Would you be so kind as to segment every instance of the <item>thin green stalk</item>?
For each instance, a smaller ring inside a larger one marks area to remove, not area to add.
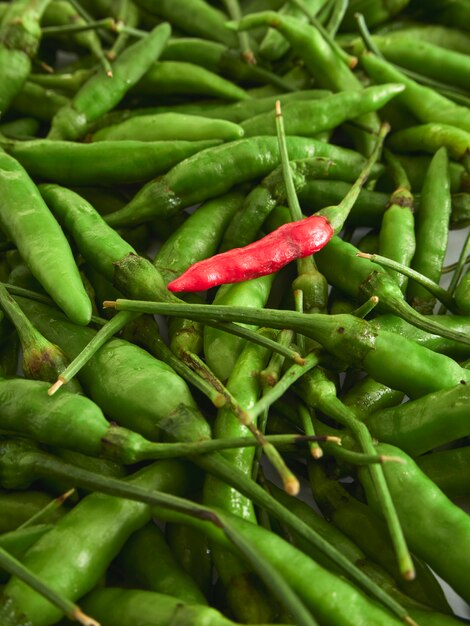
[[[359,195],[362,188],[366,183],[373,167],[377,161],[381,153],[384,140],[390,129],[389,123],[383,123],[380,128],[377,138],[377,142],[371,155],[368,159],[355,183],[353,184],[341,202],[332,210],[330,206],[317,212],[316,215],[322,215],[328,219],[336,234],[338,234],[343,228],[346,220],[351,210]]]
[[[18,560],[13,557],[6,551],[0,547],[0,567],[9,573],[10,575],[15,576],[42,596],[48,600],[68,617],[71,621],[77,621],[85,626],[100,626],[99,623],[81,611],[77,605],[62,596],[41,580],[32,572],[21,564]]]
[[[349,0],[336,0],[333,6],[333,11],[327,24],[326,29],[330,36],[334,38],[344,18],[346,12],[348,8]]]
[[[86,364],[92,357],[109,339],[120,331],[128,324],[137,318],[140,314],[130,314],[127,312],[121,312],[105,323],[100,330],[80,353],[62,373],[51,387],[48,392],[50,396],[54,395],[60,387],[70,381]],[[207,325],[215,327],[263,346],[280,353],[296,362],[304,362],[299,353],[279,345],[274,341],[257,333],[254,331],[233,323],[221,323],[214,321],[205,321]],[[204,386],[203,393],[209,392],[209,397],[213,400],[220,401],[221,398],[215,398],[211,390]]]
[[[276,401],[302,376],[318,364],[320,359],[318,352],[312,352],[305,357],[305,365],[300,365],[294,364],[288,369],[276,385],[269,390],[248,412],[247,418],[252,421],[263,412],[267,410]]]
[[[367,50],[368,50],[374,54],[379,58],[384,59],[383,55],[379,49],[375,44],[373,40],[364,17],[361,13],[357,12],[354,16],[356,20],[359,32]]]
[[[414,270],[397,262],[377,254],[369,254],[360,252],[355,255],[361,258],[368,259],[380,265],[397,271],[414,280],[423,286],[447,308],[455,312],[455,307],[452,296],[448,292],[433,281],[425,276]]]
[[[463,247],[462,248],[460,255],[455,267],[455,271],[452,277],[451,281],[447,290],[448,295],[453,298],[455,290],[458,284],[464,270],[465,264],[468,256],[470,252],[470,233],[468,233]],[[438,311],[438,314],[443,314],[446,312],[447,306],[442,304]]]
[[[399,570],[406,581],[414,579],[415,573],[413,562],[407,546],[401,526],[386,480],[382,467],[377,464],[371,464],[369,470],[375,487],[375,491],[381,507],[382,513],[386,522],[397,559]],[[318,406],[331,417],[349,429],[365,454],[377,456],[370,433],[365,424],[357,419],[354,413],[335,396],[331,394],[323,394],[318,400]]]
[[[55,383],[48,389],[48,395],[52,396],[65,384],[69,382],[86,364],[90,359],[108,340],[121,330],[129,323],[136,319],[140,314],[136,313],[122,312],[116,315],[102,327],[80,353],[60,375]]]
[[[284,356],[278,353],[272,355],[266,368],[260,372],[260,377],[264,388],[273,387],[278,381],[280,372],[285,360]],[[286,329],[280,331],[277,337],[277,342],[283,346],[291,346],[294,336],[293,331]]]
[[[250,44],[249,34],[246,31],[237,33],[242,56],[246,63],[251,64],[256,64],[256,59]],[[239,21],[242,17],[242,12],[238,0],[224,0],[225,7],[231,20]]]
[[[39,332],[35,328],[19,306],[9,293],[6,287],[2,284],[0,284],[0,306],[13,323],[15,328],[18,333],[21,343],[23,347],[27,346],[30,347],[34,346],[40,336]]]
[[[114,308],[118,310],[129,310],[152,314],[171,315],[177,317],[185,317],[199,321],[216,318],[222,321],[234,321],[238,323],[264,325],[273,328],[290,328],[311,337],[318,325],[327,323],[328,316],[323,315],[301,314],[296,312],[276,309],[256,309],[249,307],[241,307],[218,305],[158,303],[145,301],[119,299],[115,301],[106,301],[106,308]],[[415,325],[429,332],[466,344],[470,344],[470,339],[467,333],[448,329],[438,323],[423,316],[417,316],[409,320]],[[420,320],[418,325],[415,320]]]
[[[379,298],[376,296],[371,296],[367,301],[351,312],[355,317],[364,318],[376,307],[379,302]]]
[[[291,0],[307,17],[309,21],[321,34],[339,58],[352,70],[357,64],[358,59],[355,57],[350,55],[343,50],[334,39],[334,37],[324,25],[318,20],[316,16],[311,13],[309,9],[302,0]]]
[[[384,152],[385,160],[391,171],[394,184],[396,189],[404,189],[410,192],[411,188],[409,179],[405,169],[399,159],[389,150],[385,147]]]
[[[115,22],[113,18],[104,18],[104,19],[87,22],[86,24],[72,24],[56,26],[42,27],[42,34],[45,36],[59,34],[76,33],[103,28],[114,31],[115,29]]]
[[[314,618],[294,591],[281,574],[266,561],[260,558],[256,549],[251,543],[247,541],[225,520],[223,529],[226,536],[238,549],[246,560],[253,568],[268,587],[277,591],[277,596],[282,602],[285,608],[288,610],[299,626],[319,626],[319,623]]]
[[[68,0],[70,4],[74,7],[77,13],[87,22],[93,22],[94,18],[84,9],[78,0]],[[103,38],[108,44],[112,44],[113,40],[109,33],[105,31],[102,31],[101,34]]]
[[[18,526],[17,530],[25,529],[43,522],[43,520],[48,518],[49,516],[63,505],[65,501],[75,493],[75,489],[71,489],[63,494],[55,498],[39,511],[34,515]]]
[[[305,433],[305,435],[312,436],[316,435],[312,418],[311,409],[305,405],[301,400],[297,405],[297,410],[300,422]],[[312,441],[309,445],[310,455],[316,460],[320,459],[323,455],[323,451],[318,442]]]
[[[291,360],[300,365],[304,363],[304,359],[298,351],[294,350],[287,346],[280,345],[277,341],[271,339],[259,333],[236,323],[226,322],[220,322],[210,319],[205,319],[204,324],[235,335],[259,345],[279,354]]]

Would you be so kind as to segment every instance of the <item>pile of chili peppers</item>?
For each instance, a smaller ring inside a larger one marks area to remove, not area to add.
[[[235,624],[323,626],[458,626],[470,616],[470,516],[464,511],[470,491],[470,236],[464,231],[470,223],[470,4],[469,0],[12,0],[0,4],[0,626],[64,626],[75,621],[88,626],[229,626]],[[442,580],[461,598],[450,604]]]

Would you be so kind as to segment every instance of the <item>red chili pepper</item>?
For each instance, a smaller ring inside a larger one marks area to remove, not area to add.
[[[291,261],[308,256],[316,252],[326,245],[333,235],[334,231],[328,220],[322,216],[315,215],[298,221],[283,225],[271,233],[259,240],[241,248],[236,248],[196,263],[189,268],[179,277],[168,284],[168,289],[173,292],[193,292],[205,290],[211,287],[223,284],[240,282],[276,272]]]

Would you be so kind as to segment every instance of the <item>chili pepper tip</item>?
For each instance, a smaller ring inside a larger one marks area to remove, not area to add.
[[[312,447],[310,451],[311,453],[311,455],[314,460],[318,460],[323,457],[323,450],[319,447]]]
[[[55,394],[66,382],[63,378],[59,376],[59,377],[55,383],[48,389],[48,396],[51,396]]]
[[[374,255],[372,254],[361,252],[357,252],[356,255],[358,257],[368,259],[370,260],[373,259]]]
[[[117,306],[117,302],[115,301],[103,301],[103,309],[112,308],[116,308]]]
[[[403,618],[403,621],[409,625],[410,626],[420,626],[408,615]]]

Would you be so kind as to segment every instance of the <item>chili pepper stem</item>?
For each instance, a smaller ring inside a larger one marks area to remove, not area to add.
[[[373,254],[358,252],[355,256],[370,260],[380,265],[397,271],[414,280],[423,286],[450,310],[455,312],[455,304],[451,295],[451,294],[436,283],[420,273],[402,264],[377,254]]]
[[[56,498],[47,504],[44,508],[39,511],[34,515],[19,526],[17,530],[28,528],[39,523],[40,522],[51,513],[62,506],[65,501],[74,494],[76,490],[73,488],[66,492]]]
[[[91,618],[84,613],[81,609],[77,607],[69,616],[70,620],[77,621],[85,626],[100,626],[99,622]]]
[[[61,596],[53,589],[42,581],[31,571],[22,565],[21,563],[2,548],[0,548],[0,566],[12,575],[17,577],[41,595],[46,598],[59,609],[73,620],[78,621],[85,626],[100,626],[100,624],[81,611],[78,606],[69,600]]]
[[[51,396],[55,394],[63,385],[67,383],[67,381],[61,376],[59,376],[57,380],[48,390],[48,395]]]
[[[350,313],[356,317],[364,318],[378,305],[379,301],[379,296],[372,296],[367,301],[356,309]]]

